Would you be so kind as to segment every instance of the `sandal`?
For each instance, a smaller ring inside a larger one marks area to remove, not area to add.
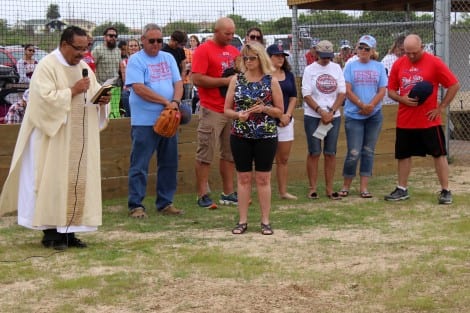
[[[266,235],[273,235],[273,231],[270,224],[265,224],[261,223],[261,234]]]
[[[334,192],[331,194],[326,196],[331,200],[342,200],[342,198],[338,192]]]
[[[309,194],[308,197],[310,199],[315,199],[313,200],[319,199],[319,197],[317,193],[318,192],[313,192]]]
[[[343,189],[339,191],[338,194],[340,197],[347,197],[349,194],[349,190],[345,189]]]
[[[363,198],[371,198],[373,197],[371,193],[367,191],[364,191],[360,193],[360,197]]]
[[[232,234],[239,235],[245,233],[247,229],[247,223],[238,223],[235,228],[232,229]]]
[[[143,207],[137,207],[135,208],[130,210],[128,215],[132,218],[139,219],[147,218],[147,213],[146,215],[145,211]]]

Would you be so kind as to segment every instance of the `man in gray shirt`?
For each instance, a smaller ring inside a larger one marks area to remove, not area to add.
[[[104,43],[101,45],[96,47],[92,52],[93,58],[95,59],[96,69],[96,76],[99,83],[102,84],[107,80],[111,78],[119,78],[119,65],[121,58],[121,54],[120,49],[116,45],[118,34],[117,29],[113,27],[107,27],[104,32]]]

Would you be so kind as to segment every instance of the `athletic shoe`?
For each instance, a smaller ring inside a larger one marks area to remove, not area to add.
[[[439,195],[438,199],[438,203],[441,204],[451,204],[452,202],[452,196],[451,191],[443,189],[442,189]]]
[[[197,204],[201,207],[211,209],[217,209],[217,206],[207,194],[206,194],[199,198],[198,197]]]
[[[409,198],[408,192],[407,190],[403,190],[397,187],[393,192],[388,195],[387,195],[383,198],[387,201],[396,201],[405,200]]]
[[[234,192],[227,195],[226,195],[223,193],[221,193],[219,203],[223,205],[237,205],[238,203],[238,197],[236,192]]]

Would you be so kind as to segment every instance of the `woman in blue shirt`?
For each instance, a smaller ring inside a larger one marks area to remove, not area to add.
[[[356,174],[357,165],[360,159],[360,167],[359,171],[360,179],[360,196],[363,198],[371,198],[372,194],[368,190],[368,180],[372,173],[376,143],[382,126],[382,100],[385,94],[388,81],[386,72],[383,64],[375,60],[376,50],[376,42],[375,38],[369,35],[365,35],[360,38],[357,48],[358,60],[351,62],[347,64],[344,71],[344,75],[346,83],[346,100],[344,109],[345,123],[345,128],[347,143],[347,154],[344,162],[343,173],[343,186],[339,193],[340,196],[348,196],[352,181]]]

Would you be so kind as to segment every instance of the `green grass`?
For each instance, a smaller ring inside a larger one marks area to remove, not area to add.
[[[470,304],[470,242],[470,210],[467,204],[470,200],[470,193],[457,193],[452,206],[437,206],[433,171],[421,171],[410,178],[412,198],[408,201],[393,203],[383,201],[383,196],[393,189],[395,177],[376,177],[371,180],[370,190],[376,197],[368,200],[360,199],[354,189],[348,198],[333,202],[325,197],[313,201],[306,198],[306,182],[297,182],[288,189],[299,196],[299,201],[287,202],[273,197],[271,220],[275,233],[272,237],[259,234],[260,213],[255,193],[249,212],[249,228],[246,234],[237,237],[230,233],[238,218],[236,208],[223,206],[213,211],[197,208],[193,194],[178,195],[174,203],[185,210],[184,216],[172,217],[158,215],[153,208],[154,198],[144,200],[150,217],[144,220],[132,220],[127,217],[126,199],[116,199],[104,203],[103,225],[98,232],[80,235],[90,246],[85,250],[72,249],[59,253],[43,248],[40,243],[41,233],[16,226],[14,216],[0,219],[0,312],[310,312],[466,312]]]

